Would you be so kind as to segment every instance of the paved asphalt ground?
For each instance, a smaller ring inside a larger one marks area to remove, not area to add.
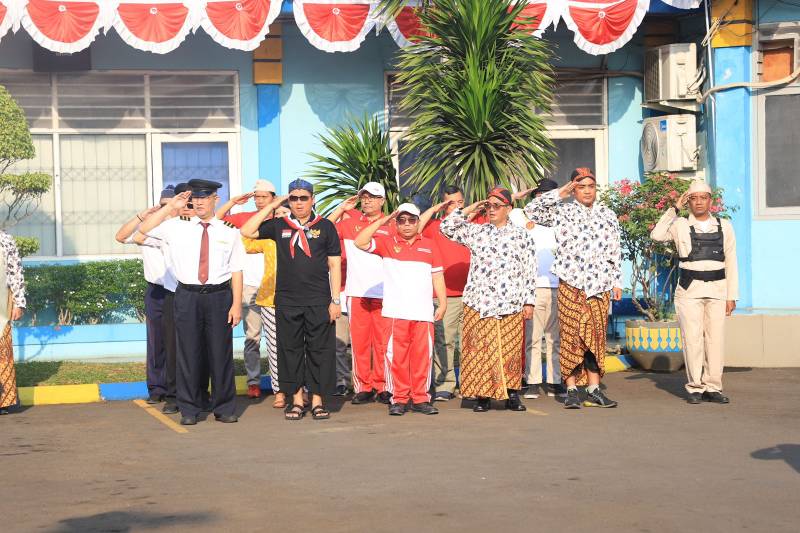
[[[566,411],[553,398],[527,399],[528,413],[493,411],[479,415],[451,400],[437,417],[413,414],[391,419],[382,405],[353,406],[348,403],[328,421],[287,422],[271,405],[271,397],[259,404],[240,399],[241,422],[226,426],[211,419],[181,433],[134,402],[36,407],[0,419],[0,532],[176,531],[425,532],[586,531],[798,532],[800,523],[800,370],[730,370],[725,377],[731,405],[687,405],[681,400],[683,376],[629,372],[607,375],[608,395],[621,403],[619,409]]]

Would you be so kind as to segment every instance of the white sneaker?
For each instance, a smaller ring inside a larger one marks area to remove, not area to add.
[[[532,385],[529,385],[523,396],[526,399],[538,399],[540,395],[540,387],[537,383]]]

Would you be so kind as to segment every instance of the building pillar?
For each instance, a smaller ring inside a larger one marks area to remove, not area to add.
[[[740,298],[738,304],[739,309],[752,306],[752,294],[751,231],[753,212],[752,206],[753,190],[751,153],[752,147],[751,94],[748,88],[739,88],[714,93],[714,145],[712,153],[713,171],[710,176],[712,185],[723,188],[725,205],[738,207],[733,215],[732,222],[736,235]],[[724,16],[726,20],[736,21],[731,32],[721,31],[712,41],[714,86],[751,81],[752,0],[721,0],[712,4],[712,19]]]
[[[280,86],[282,82],[282,23],[275,23],[270,26],[270,30],[265,39],[257,49],[253,51],[253,83],[257,86],[259,178],[271,181],[280,195],[282,193],[281,184],[280,96]]]

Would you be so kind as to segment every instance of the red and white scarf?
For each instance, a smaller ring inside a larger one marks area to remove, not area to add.
[[[294,258],[295,254],[295,246],[299,245],[302,250],[308,257],[312,256],[309,244],[305,233],[323,218],[315,213],[312,217],[304,226],[291,215],[283,217],[284,220],[289,227],[294,230],[289,245],[289,249],[291,257]]]

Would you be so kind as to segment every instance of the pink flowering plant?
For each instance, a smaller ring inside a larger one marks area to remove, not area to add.
[[[621,227],[621,241],[624,259],[628,260],[632,269],[630,290],[634,307],[649,321],[664,321],[674,316],[673,297],[678,275],[678,265],[677,254],[672,243],[660,243],[650,239],[650,233],[664,212],[675,205],[677,201],[689,188],[690,181],[672,175],[666,172],[647,173],[642,183],[626,180],[614,183],[601,193],[601,201],[616,213]],[[716,217],[729,218],[734,209],[724,206],[721,189],[713,187],[711,214]],[[678,214],[688,217],[688,209],[684,209]]]

